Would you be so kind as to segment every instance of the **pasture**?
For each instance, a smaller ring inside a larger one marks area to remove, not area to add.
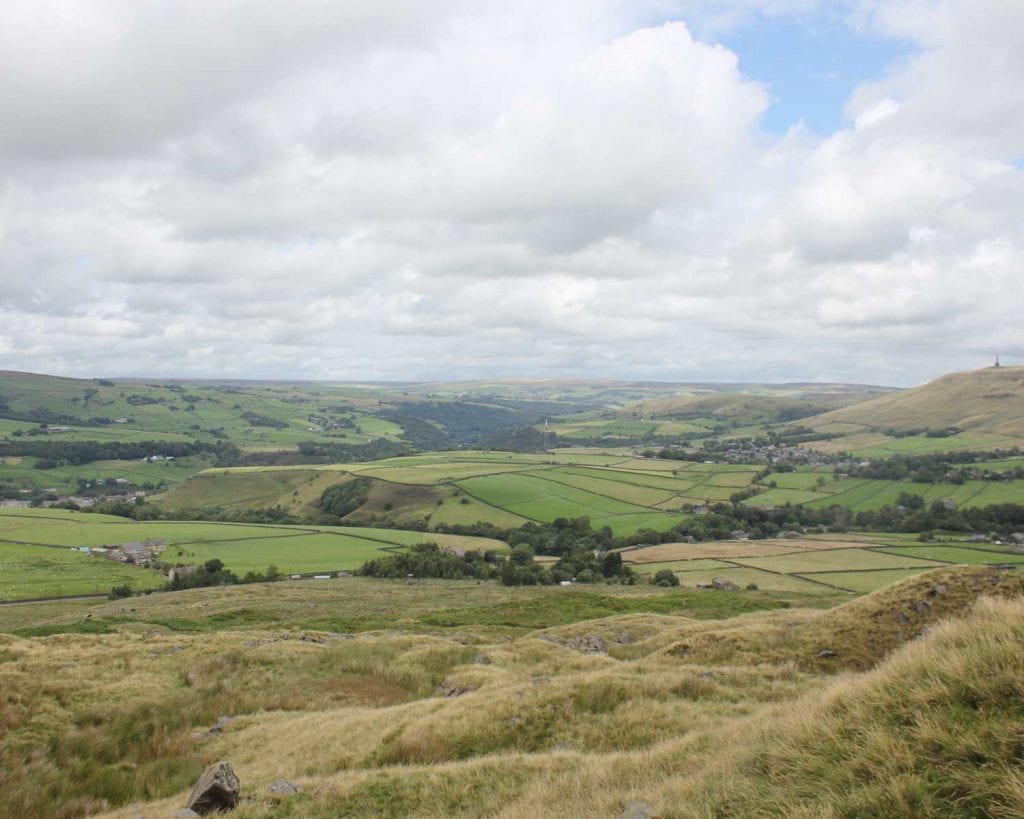
[[[286,573],[308,573],[357,569],[365,561],[420,542],[432,541],[457,550],[506,550],[504,542],[481,538],[386,529],[274,526],[202,522],[137,522],[109,516],[54,510],[17,510],[0,510],[0,599],[9,599],[108,592],[113,585],[127,584],[138,590],[157,587],[164,582],[158,572],[75,551],[75,547],[106,547],[132,541],[163,538],[168,544],[160,559],[168,563],[199,564],[216,557],[239,576],[249,571],[262,572],[273,564]]]
[[[846,592],[868,593],[910,576],[942,566],[957,565],[1024,565],[1024,554],[1008,548],[959,542],[920,544],[901,535],[859,535],[795,538],[754,541],[742,540],[663,544],[621,550],[623,561],[641,576],[649,577],[661,569],[669,569],[678,576],[682,585],[691,586],[708,583],[714,578],[730,581],[742,587],[752,582],[764,590],[808,591],[815,586],[826,586]]]
[[[159,572],[144,569],[84,554],[70,548],[34,546],[0,540],[0,601],[49,597],[108,593],[113,586],[128,585],[139,590],[159,587],[164,581]]]

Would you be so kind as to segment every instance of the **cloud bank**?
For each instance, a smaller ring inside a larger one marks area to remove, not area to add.
[[[906,384],[992,359],[1024,359],[1024,336],[1019,329],[1024,195],[1024,6],[1014,0],[864,0],[845,7],[849,25],[915,43],[914,55],[853,93],[842,130],[821,138],[796,125],[781,139],[761,130],[772,89],[715,40],[716,32],[770,14],[815,15],[816,2],[505,1],[177,2],[11,0],[0,11],[0,367],[82,375],[154,375],[352,379],[418,379],[529,376],[744,380],[827,379]]]

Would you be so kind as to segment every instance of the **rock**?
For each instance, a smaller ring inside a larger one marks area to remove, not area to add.
[[[595,634],[580,636],[567,639],[554,635],[542,635],[541,639],[577,650],[586,653],[607,653],[607,644],[602,636]]]
[[[301,792],[302,788],[294,783],[282,779],[278,779],[269,786],[270,792],[276,794],[293,794]]]
[[[906,625],[910,623],[911,621],[907,614],[902,611],[897,613],[897,618],[900,623]]]
[[[473,664],[486,665],[490,665],[493,661],[485,654],[477,654],[472,661]]]
[[[712,578],[712,587],[717,590],[730,591],[736,591],[739,589],[738,585],[730,581],[719,578]]]
[[[435,691],[435,694],[445,697],[456,697],[461,696],[469,692],[474,689],[449,679],[442,682]]]
[[[599,635],[588,635],[571,642],[573,647],[585,652],[598,653],[607,653],[607,645],[604,639]]]
[[[816,653],[819,658],[834,658],[838,656],[837,652],[827,648],[823,648]]]
[[[919,613],[925,612],[931,609],[932,607],[931,603],[924,601],[916,601],[912,606],[915,611]]]
[[[194,741],[201,741],[217,735],[221,734],[226,726],[237,720],[237,718],[222,715],[213,726],[206,730],[198,730],[192,732],[191,737]]]
[[[933,596],[932,597],[946,594],[948,590],[946,584],[936,584],[929,592],[929,596]]]
[[[658,815],[649,806],[642,802],[638,801],[629,801],[626,805],[619,819],[657,819]]]
[[[633,642],[631,635],[625,632],[620,634],[618,638],[618,643],[623,645],[627,645]]]
[[[240,784],[238,778],[229,763],[222,761],[209,766],[201,776],[190,793],[186,807],[200,815],[204,815],[234,808],[239,801]]]

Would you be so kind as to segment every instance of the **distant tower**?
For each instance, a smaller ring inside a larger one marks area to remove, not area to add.
[[[999,356],[997,353],[994,366],[998,368],[1001,366],[999,358]]]

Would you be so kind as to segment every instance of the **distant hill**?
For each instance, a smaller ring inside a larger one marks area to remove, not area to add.
[[[643,418],[676,419],[713,418],[722,420],[743,419],[750,423],[767,423],[797,420],[860,403],[895,392],[892,388],[851,385],[778,385],[776,394],[766,394],[762,391],[754,392],[717,392],[709,394],[684,395],[646,400],[630,406],[623,411],[628,417]]]
[[[992,433],[1024,437],[1024,367],[992,367],[985,369],[948,374],[918,387],[826,413],[806,423],[815,428],[837,423],[858,425],[891,431],[903,431],[924,429],[939,430],[954,427],[961,431]]]

